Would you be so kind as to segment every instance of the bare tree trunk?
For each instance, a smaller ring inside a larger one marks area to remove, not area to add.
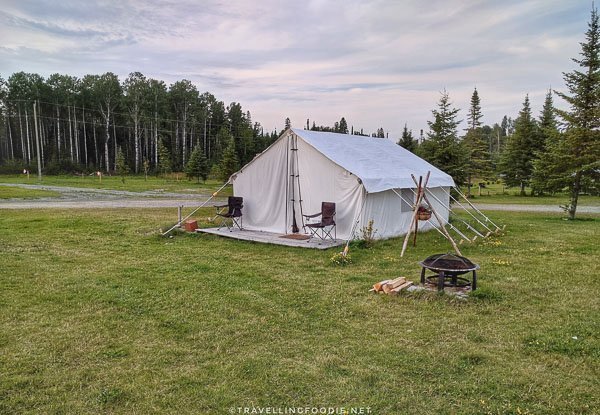
[[[101,167],[99,163],[99,158],[97,140],[96,129],[95,118],[93,118],[93,140],[94,144],[95,162],[95,168],[100,171]]]
[[[208,151],[207,156],[209,159],[210,160],[212,159],[210,151],[211,146],[210,137],[211,126],[212,118],[209,118],[209,122],[208,133],[209,133],[208,140]]]
[[[107,173],[110,173],[110,165],[109,150],[110,132],[109,127],[110,129],[110,109],[107,105],[107,113],[105,116],[105,133],[106,133],[104,146],[104,150],[105,154],[104,153],[105,161],[105,169]]]
[[[43,169],[44,165],[44,146],[46,142],[46,135],[45,130],[43,127],[43,123],[41,117],[41,107],[39,101],[35,104],[37,105],[38,112],[40,115],[38,117],[37,124],[38,124],[42,142],[42,144],[40,147],[40,151],[41,155],[40,160],[41,166]]]
[[[154,134],[154,157],[155,167],[158,166],[158,113],[156,107],[156,103],[155,106],[155,113]]]
[[[183,118],[183,124],[182,147],[183,145],[182,154],[182,166],[185,166],[187,155],[187,109],[184,113]]]
[[[25,115],[26,131],[27,151],[27,164],[29,164],[31,160],[31,155],[30,136],[29,125],[28,112],[26,108],[25,110]]]
[[[61,124],[59,107],[60,106],[56,105],[56,113],[57,119],[56,117],[57,131],[57,135],[56,139],[57,143],[57,156],[60,161],[61,155],[61,127],[60,129]]]
[[[179,122],[177,118],[176,122],[175,131],[175,158],[178,163],[180,159],[179,154],[180,156],[179,149]]]
[[[113,129],[114,155],[114,160],[113,164],[115,167],[116,169],[117,159],[117,152],[118,154],[117,147],[117,142],[116,125],[114,113],[113,114]]]
[[[581,189],[581,183],[582,173],[579,169],[575,174],[573,186],[571,190],[570,201],[568,208],[568,215],[571,220],[575,219],[578,201],[579,194]]]
[[[139,173],[140,161],[140,150],[139,127],[139,117],[138,113],[139,109],[136,103],[135,110],[134,123],[134,145],[135,159],[134,170],[136,174]]]
[[[21,159],[25,161],[26,156],[25,151],[25,144],[23,138],[23,130],[20,105],[19,107],[18,105],[18,109],[19,127],[20,131],[21,151]]]
[[[74,126],[75,151],[77,164],[81,163],[80,162],[79,139],[79,133],[77,120],[76,115],[76,110],[75,106],[73,106]]]
[[[69,105],[68,110],[69,134],[70,156],[71,162],[74,162],[74,152],[73,137],[72,124],[71,113],[71,109]]]
[[[149,158],[149,149],[148,130],[147,125],[148,124],[144,123],[144,130],[143,128],[144,134],[144,144],[143,153],[144,157],[143,158],[144,160],[148,160]]]
[[[10,116],[7,120],[7,125],[9,140],[10,145],[10,149],[11,159],[14,160],[14,145],[13,141],[12,132],[10,121]]]
[[[85,108],[84,106],[82,114],[83,132],[84,153],[84,160],[86,168],[88,167],[88,151],[87,140],[86,129],[85,112]]]

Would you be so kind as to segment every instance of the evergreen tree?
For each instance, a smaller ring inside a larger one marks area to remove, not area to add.
[[[344,134],[348,134],[348,126],[346,121],[344,117],[342,117],[339,123],[338,130],[338,132]]]
[[[125,183],[125,177],[129,174],[130,170],[123,152],[121,148],[119,147],[117,152],[116,159],[116,172],[121,178],[122,183]]]
[[[560,132],[558,131],[555,110],[553,106],[552,92],[550,89],[546,96],[543,108],[539,119],[538,140],[536,147],[537,158],[533,163],[533,171],[531,183],[532,192],[539,194],[546,192],[554,193],[564,187],[564,183],[557,179],[555,168],[559,163],[553,153],[560,137]]]
[[[291,128],[291,121],[289,117],[288,116],[285,120],[285,127],[284,129],[286,130],[290,128]]]
[[[578,199],[584,180],[595,176],[600,168],[600,29],[597,9],[593,8],[587,30],[585,40],[581,45],[581,59],[572,59],[581,69],[564,74],[564,80],[569,93],[556,93],[569,104],[569,110],[555,110],[567,125],[566,131],[551,149],[555,163],[554,172],[570,190],[570,198],[567,210],[570,219],[574,219],[576,214]]]
[[[169,150],[165,145],[162,140],[159,140],[158,145],[158,158],[159,156],[158,165],[158,172],[162,174],[165,178],[166,175],[172,171],[172,165],[171,154]]]
[[[467,117],[469,129],[467,130],[475,130],[481,126],[481,120],[482,116],[481,109],[480,100],[477,89],[475,88],[471,98],[470,108]]]
[[[409,151],[413,153],[415,153],[417,148],[417,143],[412,134],[412,130],[408,130],[407,126],[406,122],[401,137],[397,144],[401,146]]]
[[[534,118],[532,117],[529,98],[527,94],[518,118],[515,121],[515,131],[509,138],[500,163],[500,169],[504,176],[505,183],[509,186],[519,186],[521,195],[525,195],[525,187],[528,185],[532,175],[533,167],[533,162],[535,158],[535,145],[537,141],[537,126]]]
[[[209,169],[208,162],[200,145],[197,145],[192,152],[188,161],[185,167],[185,171],[186,175],[190,178],[197,178],[199,183],[201,178],[204,182],[208,178]]]
[[[431,131],[427,132],[427,137],[419,146],[419,155],[435,166],[441,169],[453,177],[454,181],[458,184],[464,183],[465,177],[465,170],[464,170],[466,158],[463,148],[458,141],[457,132],[457,127],[460,122],[457,118],[459,109],[453,108],[448,93],[444,90],[437,109],[432,110],[434,121],[427,121]]]
[[[482,116],[479,96],[476,88],[472,95],[470,108],[467,116],[469,128],[461,143],[464,148],[467,159],[465,166],[465,170],[467,178],[467,196],[471,197],[472,178],[477,177],[487,179],[492,173],[490,152],[488,150],[489,145],[484,138],[480,120]]]
[[[230,176],[234,173],[239,170],[239,160],[235,151],[235,143],[231,137],[224,151],[218,170],[220,179],[224,181],[228,180]]]

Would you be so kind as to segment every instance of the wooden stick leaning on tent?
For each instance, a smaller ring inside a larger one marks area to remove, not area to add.
[[[416,247],[416,243],[418,231],[418,224],[419,220],[415,220],[417,221],[414,221],[415,228],[414,233],[413,243],[413,247]],[[422,176],[419,176],[419,180],[417,194],[418,194],[423,191],[422,188]],[[417,203],[417,211],[419,205]]]
[[[422,197],[429,206],[432,213],[435,217],[447,239],[450,241],[456,253],[460,256],[463,256],[455,242],[445,227],[443,222],[430,202],[428,198],[424,189],[423,189],[422,193]],[[416,178],[411,174],[413,181],[417,184]]]
[[[410,224],[409,229],[405,237],[403,244],[401,253],[401,257],[403,256],[405,251],[407,247],[408,242],[414,224],[417,219],[418,211],[418,207],[421,202],[423,198],[422,187],[419,185],[417,188],[417,194],[415,204],[413,208],[413,213]],[[427,185],[429,178],[431,172],[428,172],[425,179],[423,183],[424,183],[423,188]],[[414,176],[413,179],[414,181]]]
[[[431,211],[440,226],[441,230],[444,235],[451,243],[455,251],[458,255],[463,256],[455,242],[451,236],[448,232],[441,218],[440,218],[427,197],[424,190],[427,185],[430,173],[429,171],[422,187],[418,183],[414,175],[411,174],[413,181],[418,187],[417,200],[415,204],[415,208],[411,224],[409,228],[409,231],[405,238],[401,254],[401,258],[403,256],[406,249],[409,236],[412,229],[413,222],[417,220],[417,215],[418,207],[423,200],[428,204]]]

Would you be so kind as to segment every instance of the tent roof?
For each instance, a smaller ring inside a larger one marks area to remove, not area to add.
[[[331,160],[337,164],[360,178],[368,193],[374,193],[396,188],[406,188],[415,187],[411,174],[425,177],[429,170],[431,173],[427,187],[455,186],[452,177],[404,148],[385,138],[376,138],[344,134],[295,129],[290,130]]]

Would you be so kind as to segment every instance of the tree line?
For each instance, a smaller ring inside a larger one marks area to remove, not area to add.
[[[202,93],[188,80],[178,81],[168,86],[162,81],[146,77],[140,72],[131,73],[123,82],[111,72],[100,75],[87,75],[81,78],[57,73],[45,79],[38,74],[19,72],[13,74],[5,80],[0,77],[0,162],[9,167],[28,167],[37,163],[36,136],[40,141],[40,156],[44,169],[50,172],[96,170],[115,173],[120,150],[125,164],[134,172],[183,170],[194,152],[206,159],[206,166],[218,175],[225,176],[227,172],[219,172],[224,155],[234,156],[233,164],[237,167],[248,161],[274,141],[278,132],[265,132],[260,124],[252,121],[250,112],[243,110],[241,104],[234,102],[226,105],[209,92]]]
[[[398,144],[414,152],[450,174],[458,184],[467,184],[469,191],[474,177],[486,179],[499,176],[509,186],[518,186],[523,196],[527,186],[531,187],[532,194],[554,193],[567,190],[569,194],[569,201],[564,208],[571,219],[575,217],[579,195],[583,192],[599,194],[598,182],[600,178],[600,30],[597,9],[593,8],[579,58],[572,59],[579,68],[563,75],[568,92],[548,91],[541,112],[537,118],[532,114],[529,96],[525,96],[520,112],[514,122],[505,116],[500,125],[486,126],[481,123],[482,114],[480,97],[476,88],[473,92],[467,116],[468,127],[463,135],[458,134],[458,109],[452,106],[447,90],[443,92],[436,109],[432,110],[433,120],[428,122],[429,128],[426,138],[416,141],[406,126]],[[555,108],[553,102],[553,92],[567,103],[569,108],[565,111]]]

